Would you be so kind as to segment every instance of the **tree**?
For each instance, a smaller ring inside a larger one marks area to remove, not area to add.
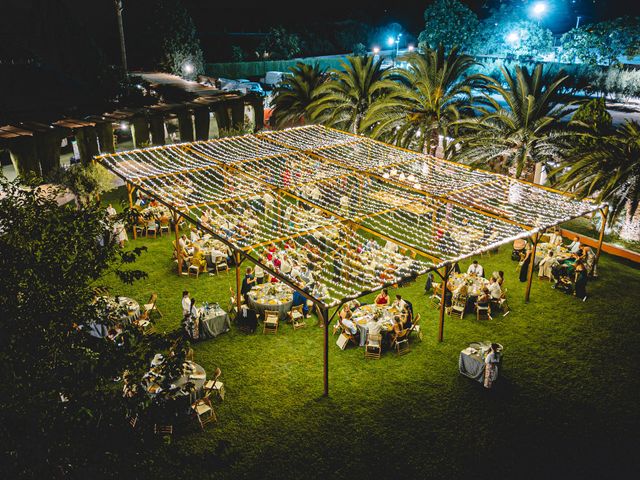
[[[125,368],[143,372],[150,351],[149,344],[133,326],[125,326],[117,342],[103,338],[95,338],[89,332],[90,322],[98,322],[110,329],[114,324],[100,312],[99,303],[93,303],[94,289],[105,275],[115,274],[128,284],[147,275],[129,267],[144,250],[123,251],[119,249],[113,234],[113,227],[105,212],[95,202],[78,208],[72,205],[60,206],[33,183],[0,181],[3,195],[0,199],[0,296],[0,360],[0,445],[4,475],[13,478],[35,477],[52,478],[71,466],[87,465],[96,453],[104,451],[105,441],[112,442],[117,438],[104,439],[125,423],[120,387],[113,379],[121,375]]]
[[[613,134],[603,136],[598,131],[585,131],[577,134],[581,141],[579,144],[585,145],[589,148],[577,147],[571,150],[560,167],[553,173],[558,173],[558,184],[575,192],[582,197],[594,197],[599,201],[609,202],[611,209],[609,220],[611,224],[624,213],[620,237],[630,241],[640,241],[640,211],[637,207],[640,203],[640,125],[635,121],[626,121],[623,125],[619,126]]]
[[[309,105],[312,103],[314,94],[325,78],[325,69],[320,67],[317,63],[311,65],[301,62],[297,62],[296,65],[290,68],[292,75],[288,76],[276,87],[273,101],[274,107],[272,115],[273,122],[277,128],[282,128],[288,126],[296,125],[306,120],[309,113]]]
[[[632,58],[640,53],[640,17],[624,17],[586,25],[571,30],[562,36],[562,61],[573,61],[577,60],[594,65],[598,64],[615,65],[620,63],[622,55]]]
[[[461,114],[470,109],[471,89],[480,87],[484,82],[479,75],[466,76],[469,69],[476,64],[472,57],[460,53],[457,46],[446,54],[441,44],[436,51],[429,49],[421,53],[412,53],[402,58],[408,62],[408,68],[389,70],[384,77],[396,80],[387,95],[378,98],[369,109],[365,120],[362,125],[363,130],[370,128],[373,137],[390,141],[406,148],[415,148],[426,153],[434,154],[438,145],[439,135],[448,136],[451,123],[460,118]]]
[[[316,89],[313,95],[313,102],[308,107],[311,121],[320,123],[356,133],[360,132],[361,124],[370,106],[378,96],[382,95],[393,86],[393,81],[383,78],[382,59],[375,60],[371,57],[356,57],[352,56],[341,62],[342,69],[331,71],[330,78]]]
[[[287,32],[282,26],[271,28],[260,44],[259,51],[268,54],[267,56],[272,59],[289,59],[294,58],[300,54],[302,50],[301,41],[297,34]]]
[[[549,162],[558,161],[561,155],[561,143],[558,138],[559,121],[565,114],[571,102],[560,103],[562,99],[559,92],[567,78],[561,73],[549,79],[543,73],[543,66],[539,63],[530,74],[527,68],[516,67],[515,75],[503,67],[501,80],[483,76],[487,82],[488,93],[483,94],[480,104],[474,108],[477,114],[474,118],[460,120],[457,124],[464,132],[449,150],[448,154],[460,158],[463,162],[478,166],[488,166],[497,171],[513,173],[516,178],[523,176],[534,180],[534,166],[540,167]]]
[[[231,57],[233,62],[240,62],[244,61],[244,53],[241,47],[236,45],[232,45],[234,46],[231,46]]]
[[[525,6],[512,3],[501,3],[499,9],[493,9],[490,16],[482,21],[478,30],[478,34],[472,47],[473,52],[477,54],[510,56],[525,60],[539,59],[553,52],[553,35],[551,31],[535,22],[526,19]]]
[[[353,56],[366,56],[368,52],[367,53],[367,49],[365,45],[361,43],[357,43],[353,45]]]
[[[467,6],[457,0],[437,0],[424,10],[425,29],[418,35],[420,49],[435,48],[440,44],[444,45],[445,49],[450,50],[454,45],[458,45],[464,50],[472,44],[477,33],[479,22],[476,14]]]

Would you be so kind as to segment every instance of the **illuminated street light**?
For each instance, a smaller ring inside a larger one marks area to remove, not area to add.
[[[539,2],[533,5],[533,12],[535,16],[539,17],[546,12],[547,8],[547,4],[544,2]]]
[[[392,46],[393,45],[395,40],[394,39],[393,37],[388,37],[387,41],[387,45],[390,46]]]
[[[194,66],[190,63],[185,63],[183,67],[183,71],[188,75],[192,74],[194,71]]]
[[[125,122],[121,122],[120,125],[120,129],[123,130],[127,130],[129,127],[127,123]]]
[[[410,44],[409,46],[408,44],[408,48],[407,46],[409,52],[413,52],[414,50],[414,46]]]
[[[518,42],[520,38],[520,37],[517,31],[511,31],[506,37],[506,41],[511,44],[514,44]]]
[[[380,48],[376,46],[372,48],[372,50],[374,54],[375,55],[379,54],[380,50]]]

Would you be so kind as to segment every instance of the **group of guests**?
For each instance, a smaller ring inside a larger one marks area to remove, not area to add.
[[[359,346],[365,346],[368,334],[379,334],[383,328],[383,324],[387,323],[389,319],[381,318],[376,321],[373,317],[368,319],[366,325],[358,325],[353,319],[353,312],[362,306],[357,300],[353,300],[344,304],[338,315],[337,326],[357,339],[359,338]],[[398,311],[391,319],[393,336],[400,335],[402,331],[412,327],[414,315],[412,303],[404,298],[399,294],[395,295],[395,300],[391,302],[387,289],[384,289],[375,297],[374,304],[379,307],[393,306]]]
[[[580,299],[585,300],[587,296],[586,286],[590,275],[595,275],[595,254],[589,246],[581,243],[579,237],[575,236],[572,241],[567,247],[570,257],[562,260],[555,255],[553,249],[550,249],[548,253],[539,263],[539,271],[538,275],[540,279],[546,278],[555,283],[553,287],[567,288],[573,283],[573,294]],[[562,244],[562,238],[558,233],[554,232],[551,236],[549,243],[553,246],[557,246]]]

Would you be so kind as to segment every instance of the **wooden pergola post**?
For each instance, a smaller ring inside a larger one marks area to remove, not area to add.
[[[234,250],[234,255],[236,266],[236,307],[238,312],[240,312],[241,304],[242,304],[241,293],[240,267],[243,260],[240,257],[240,253]]]
[[[447,284],[451,268],[450,264],[444,267],[444,275],[440,275],[436,269],[436,272],[441,276],[442,282],[442,290],[440,306],[438,330],[438,341],[441,342],[443,341],[444,326],[445,308]]]
[[[536,251],[538,242],[541,236],[541,233],[535,233],[532,238],[533,238],[533,246],[530,255],[530,262],[528,268],[527,278],[527,282],[525,294],[525,302],[529,302],[530,298],[530,293],[532,282]]]
[[[323,357],[323,368],[324,388],[323,395],[328,397],[329,393],[329,376],[328,378],[329,370],[329,311],[328,307],[323,306],[318,308],[318,314],[321,321],[324,327],[324,334]]]
[[[133,202],[132,195],[133,189],[130,183],[128,181],[126,184],[128,197],[129,205],[130,209],[133,210]],[[133,236],[134,240],[137,239],[137,234],[136,230],[137,222],[137,217],[133,226]]]
[[[605,232],[605,228],[608,216],[609,207],[608,205],[600,210],[602,217],[602,224],[600,230],[598,244],[596,253],[595,258],[591,272],[588,273],[593,276],[600,257]]]
[[[175,239],[175,244],[176,252],[178,263],[178,267],[177,272],[180,276],[182,272],[182,265],[183,261],[181,249],[179,245],[179,228],[178,224],[179,222],[179,218],[177,214],[172,210],[171,212],[174,225]]]

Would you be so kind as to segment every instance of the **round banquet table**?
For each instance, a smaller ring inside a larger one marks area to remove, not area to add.
[[[278,312],[280,320],[286,320],[287,314],[292,309],[293,299],[292,293],[286,293],[273,296],[264,294],[273,284],[267,283],[255,286],[246,294],[247,303],[250,308],[254,309],[259,316],[263,317],[266,310]],[[275,288],[281,289],[285,288],[291,290],[287,287],[279,286]]]
[[[180,389],[189,382],[194,383],[194,390],[188,393],[189,401],[189,405],[201,397],[204,385],[206,381],[206,370],[200,365],[191,361],[185,362],[193,368],[193,371],[184,374],[171,382],[171,384]],[[146,389],[149,395],[154,396],[158,393],[160,386],[152,380],[150,379],[146,385]],[[149,374],[159,370],[157,366],[151,368]],[[180,397],[176,395],[175,399],[179,399]],[[183,397],[187,397],[186,393]]]
[[[465,273],[459,274],[452,274],[448,282],[447,286],[450,291],[454,291],[464,282],[471,282],[468,286],[468,296],[477,297],[485,286],[488,286],[489,282],[486,278],[475,276],[470,275]]]
[[[124,308],[119,320],[122,322],[129,323],[137,319],[140,315],[140,306],[138,302],[132,298],[121,296],[116,297],[111,296],[107,297],[99,297],[106,302],[106,309],[105,316],[109,316],[112,311],[118,308]],[[116,306],[116,298],[119,300]]]
[[[537,266],[543,258],[547,256],[550,250],[554,250],[554,256],[560,261],[566,260],[572,256],[564,246],[552,246],[548,243],[541,243],[536,247],[535,263],[533,264]]]
[[[380,333],[384,336],[387,335],[393,331],[393,319],[395,315],[400,313],[396,307],[390,306],[379,306],[375,304],[365,304],[353,311],[353,316],[352,318],[360,333],[360,347],[365,345],[368,333],[367,323],[374,321],[373,317],[379,312],[381,316],[376,322],[379,326]]]

